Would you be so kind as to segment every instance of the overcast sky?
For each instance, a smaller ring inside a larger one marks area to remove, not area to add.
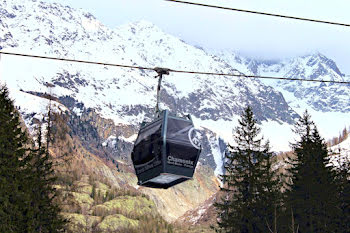
[[[160,0],[47,0],[46,1],[56,2],[76,8],[82,8],[90,12],[105,25],[113,28],[119,25],[139,20],[147,20],[157,25],[164,31],[180,38],[191,44],[211,49],[229,49],[249,57],[269,59],[276,59],[302,55],[318,51],[324,54],[335,61],[343,73],[350,74],[350,27],[345,27],[264,16],[236,12],[168,2]],[[210,0],[190,0],[196,2],[242,9],[258,11],[338,22],[350,24],[350,0],[344,0]]]

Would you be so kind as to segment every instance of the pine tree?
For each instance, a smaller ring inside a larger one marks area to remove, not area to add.
[[[34,218],[29,219],[30,225],[35,232],[62,232],[65,222],[59,214],[60,209],[55,200],[58,194],[53,185],[55,184],[56,178],[52,165],[51,157],[47,149],[42,142],[43,139],[41,125],[39,124],[37,140],[37,148],[32,151],[32,159],[30,169],[30,177],[28,177],[29,185],[30,183],[29,191],[31,195],[31,202],[30,209]]]
[[[343,229],[344,232],[350,232],[350,159],[347,157],[340,158],[340,156],[337,162],[339,166],[339,167],[336,168],[336,183],[338,187],[337,191],[339,200],[339,208],[341,212],[339,222],[339,228]]]
[[[8,95],[8,89],[4,86],[0,88],[0,232],[58,232],[62,230],[64,222],[59,215],[60,210],[53,200],[56,194],[53,185],[55,180],[48,152],[42,145],[41,129],[38,138],[38,149],[35,145],[30,146],[30,141],[26,134],[22,129],[19,115]]]
[[[269,141],[264,146],[260,166],[261,172],[260,174],[261,178],[259,179],[260,195],[261,200],[260,203],[261,215],[265,220],[266,225],[270,233],[277,233],[279,227],[277,222],[279,217],[278,214],[281,210],[282,195],[281,191],[283,175],[278,175],[276,170],[273,170],[272,165],[272,158],[273,154],[270,152]]]
[[[257,125],[257,121],[254,118],[251,108],[247,107],[243,113],[239,122],[239,126],[235,128],[234,140],[237,146],[229,146],[230,150],[226,153],[225,174],[220,177],[224,185],[222,190],[225,194],[221,201],[214,204],[218,212],[219,222],[218,220],[219,231],[230,232],[276,232],[276,224],[275,220],[277,208],[279,204],[279,184],[276,178],[276,174],[271,168],[271,158],[272,154],[269,150],[269,143],[262,144],[262,139],[259,135],[261,130]]]
[[[13,102],[9,97],[8,89],[4,85],[0,89],[0,220],[0,232],[26,232],[25,219],[28,214],[26,206],[29,204],[29,196],[25,189],[25,185],[27,175],[25,171],[26,165],[30,159],[28,153],[27,145],[28,143],[28,138],[26,134],[21,128],[20,117],[13,104]]]
[[[301,137],[293,146],[295,158],[290,160],[291,167],[289,170],[291,181],[289,188],[286,194],[286,202],[288,211],[292,210],[293,214],[292,218],[297,226],[300,232],[336,232],[337,225],[336,221],[339,217],[339,213],[337,209],[337,188],[334,181],[335,177],[331,167],[325,165],[328,164],[328,152],[326,144],[320,136],[316,127],[307,111],[306,111],[297,123],[294,132]]]

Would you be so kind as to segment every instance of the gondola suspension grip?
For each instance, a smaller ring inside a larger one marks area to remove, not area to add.
[[[156,118],[159,117],[160,109],[159,105],[160,103],[160,92],[162,79],[162,75],[169,75],[169,73],[170,69],[157,67],[153,69],[155,70],[153,71],[157,72],[158,75],[155,77],[158,78],[157,95],[156,112]]]

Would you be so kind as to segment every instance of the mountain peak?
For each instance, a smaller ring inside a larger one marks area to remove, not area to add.
[[[163,31],[157,26],[151,22],[150,21],[142,20],[138,20],[140,21],[136,21],[124,24],[117,27],[114,31],[119,32],[120,32],[125,35],[130,33],[134,35],[138,35],[139,36],[148,38],[149,36],[149,34],[156,34],[160,33],[163,34]]]
[[[117,30],[120,29],[125,29],[130,30],[134,32],[138,31],[136,32],[147,30],[154,30],[161,31],[160,28],[151,22],[146,20],[140,20],[136,21],[128,23],[121,25],[116,28]]]
[[[307,61],[306,65],[312,67],[313,67],[318,70],[322,69],[324,71],[320,73],[326,73],[324,74],[328,73],[325,71],[326,69],[331,70],[338,74],[338,75],[342,77],[345,75],[341,73],[335,62],[331,59],[327,57],[321,53],[319,52],[313,53],[315,54],[304,56],[304,57]]]
[[[131,25],[141,28],[159,28],[156,25],[149,21],[143,19],[141,20],[136,21],[132,23],[131,24]]]

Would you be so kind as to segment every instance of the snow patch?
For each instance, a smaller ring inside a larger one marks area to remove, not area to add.
[[[346,140],[345,140],[339,144],[331,147],[330,149],[331,153],[330,151],[331,156],[329,157],[330,161],[330,165],[331,164],[336,167],[340,167],[345,164],[345,163],[350,162],[350,134],[349,134]]]
[[[209,139],[210,146],[211,148],[215,163],[216,163],[216,168],[214,172],[216,176],[223,174],[224,155],[224,152],[221,151],[219,145],[219,140],[216,136],[214,140]]]
[[[108,137],[102,144],[102,146],[107,147],[111,147],[111,148],[115,147],[117,138],[115,135],[112,135]]]
[[[139,135],[135,134],[131,136],[127,138],[125,138],[124,136],[120,136],[117,138],[126,142],[133,143],[134,143],[137,138],[137,136]]]
[[[82,23],[82,25],[87,31],[94,32],[98,31],[103,25],[98,21],[94,19],[92,19],[82,18],[81,25]]]

